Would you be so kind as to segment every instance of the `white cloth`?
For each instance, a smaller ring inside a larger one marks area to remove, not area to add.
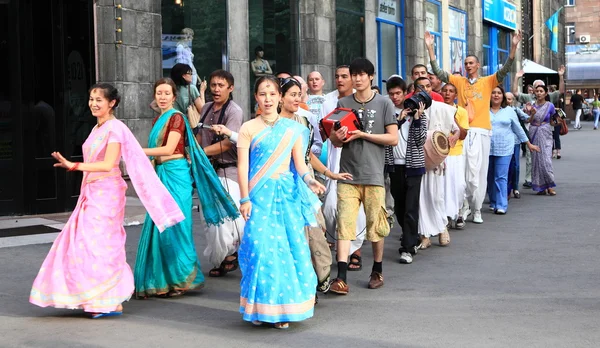
[[[444,178],[445,184],[445,200],[446,216],[454,220],[458,219],[458,213],[463,204],[465,197],[465,190],[466,186],[465,175],[465,158],[463,154],[455,156],[448,156],[445,161],[446,165],[446,169]]]
[[[580,121],[581,116],[582,112],[582,109],[577,109],[576,112],[575,119],[575,123],[574,128],[576,129],[580,127],[581,126]]]
[[[446,213],[445,200],[445,162],[434,169],[426,172],[421,182],[419,214],[419,234],[426,237],[435,236],[444,231],[448,222]],[[454,117],[457,110],[455,107],[439,102],[433,101],[431,107],[425,111],[428,124],[428,130],[440,131],[447,135],[454,130],[456,126]]]
[[[315,154],[315,156],[319,157],[321,153],[323,144],[324,143],[322,139],[320,131],[319,122],[316,116],[311,113],[311,112],[299,107],[296,113],[297,115],[305,117],[312,126],[314,130],[314,136],[313,143],[311,147],[311,152]]]
[[[337,238],[337,181],[329,179],[327,179],[325,183],[326,189],[325,197],[322,209],[325,221],[327,232],[327,238],[329,242],[334,243]],[[366,216],[363,205],[361,204],[356,224],[356,240],[351,241],[350,254],[359,249],[362,245],[366,236]],[[327,166],[332,173],[339,173],[339,167],[341,148],[337,148],[328,141],[328,164]]]
[[[412,117],[408,116],[406,120],[398,130],[399,141],[397,145],[393,147],[394,164],[401,165],[405,165],[406,161],[407,143],[410,125],[412,121]],[[402,110],[398,108],[395,108],[396,115],[400,114]]]
[[[196,86],[198,78],[196,69],[193,62],[194,56],[190,47],[181,43],[179,43],[176,48],[176,63],[187,64],[192,70],[192,80],[191,84]]]
[[[491,139],[491,130],[480,128],[469,128],[467,136],[463,143],[465,157],[466,177],[466,198],[472,212],[474,212],[481,209],[485,196],[487,188],[487,180]]]
[[[218,267],[226,257],[233,254],[237,251],[243,235],[245,222],[241,216],[234,221],[227,220],[222,224],[218,226],[213,225],[209,226],[203,218],[201,222],[204,230],[206,233],[206,240],[207,244],[204,252],[204,256],[208,257],[209,261],[214,267]],[[219,177],[219,179],[239,209],[240,191],[238,183],[228,178]]]
[[[441,170],[442,164],[434,170],[428,171],[423,176],[421,183],[419,213],[419,234],[426,237],[430,237],[435,236],[444,231],[448,222],[445,209],[444,196],[444,181],[443,170]]]

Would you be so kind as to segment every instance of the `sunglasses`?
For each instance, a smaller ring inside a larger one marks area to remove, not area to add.
[[[299,87],[301,87],[300,83],[295,79],[290,77],[291,78],[279,78],[280,84],[280,88],[282,88],[287,85],[287,84],[292,83],[298,86]]]

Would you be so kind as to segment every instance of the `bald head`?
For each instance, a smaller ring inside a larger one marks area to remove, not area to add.
[[[307,94],[308,88],[308,86],[305,80],[300,76],[293,76],[293,78],[301,84],[301,91],[302,95],[301,98],[302,102],[306,102],[308,98],[308,92]]]
[[[508,106],[509,105],[514,105],[515,98],[513,94],[510,92],[506,92],[505,94]]]
[[[314,72],[309,73],[307,79],[308,86],[311,95],[322,95],[323,93],[323,89],[325,82],[320,72],[316,71],[312,71]]]

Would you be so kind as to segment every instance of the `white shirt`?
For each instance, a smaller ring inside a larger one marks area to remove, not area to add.
[[[407,116],[405,122],[399,127],[398,132],[399,140],[397,145],[393,149],[394,160],[394,164],[401,165],[406,164],[407,140],[408,139],[409,129],[413,119],[411,116]],[[395,108],[395,112],[397,117],[399,116],[402,111],[403,110],[399,108]]]

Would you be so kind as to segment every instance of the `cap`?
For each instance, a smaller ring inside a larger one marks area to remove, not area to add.
[[[382,80],[383,83],[385,83],[389,80],[395,77],[403,79],[402,78],[401,76],[397,74],[394,74],[390,76],[385,80]]]
[[[539,86],[545,86],[545,84],[543,80],[538,80],[540,79],[536,80],[532,84],[534,88],[538,87]]]

